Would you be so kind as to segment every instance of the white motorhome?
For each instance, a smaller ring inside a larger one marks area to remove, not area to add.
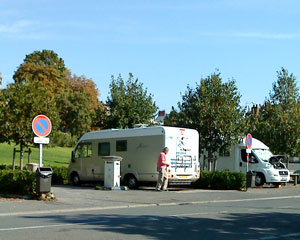
[[[272,154],[268,147],[262,142],[254,138],[253,137],[252,144],[252,150],[249,155],[248,170],[256,173],[255,182],[256,186],[260,186],[266,183],[271,183],[276,184],[289,182],[290,178],[290,172],[282,162],[276,160],[276,156]],[[226,152],[219,153],[217,159],[217,170],[222,170],[237,171],[241,172],[246,173],[247,163],[246,143],[245,145],[246,138],[244,138],[242,143],[235,145],[231,146],[230,151]]]
[[[184,183],[196,181],[200,176],[199,151],[199,135],[197,131],[192,129],[158,126],[152,127],[144,127],[128,129],[116,129],[95,131],[84,134],[77,143],[73,152],[71,161],[69,165],[68,175],[73,184],[79,184],[80,181],[104,181],[104,162],[102,157],[112,155],[121,156],[123,159],[121,163],[121,180],[127,184],[130,188],[136,188],[140,182],[157,182],[157,159],[159,154],[166,145],[169,149],[167,156],[167,160],[170,164],[168,171],[169,183]]]

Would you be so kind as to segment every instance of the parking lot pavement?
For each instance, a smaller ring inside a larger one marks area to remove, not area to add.
[[[300,198],[300,187],[290,185],[280,188],[272,188],[268,187],[260,189],[250,189],[246,192],[240,191],[204,190],[186,188],[170,188],[168,192],[156,192],[153,187],[144,187],[139,190],[117,191],[106,191],[96,190],[91,186],[86,186],[76,187],[67,185],[65,186],[53,186],[52,191],[58,200],[49,202],[46,201],[26,200],[19,200],[15,201],[9,200],[0,200],[0,216],[11,215],[16,215],[55,212],[59,213],[77,211],[87,211],[118,208],[128,208],[167,205],[197,204],[214,202],[231,201],[258,201],[261,199],[275,199]]]
[[[1,200],[0,205],[0,240],[20,239],[64,239],[68,240],[91,239],[183,239],[187,237],[191,239],[228,239],[232,240],[247,239],[299,239],[300,235],[299,228],[300,220],[299,216],[300,194],[300,187],[290,186],[279,188],[273,188],[251,189],[247,192],[233,191],[200,190],[171,188],[169,192],[155,192],[153,188],[145,187],[140,190],[128,191],[97,191],[90,187],[56,186],[52,188],[58,200],[54,202],[48,202],[28,200],[15,201]]]

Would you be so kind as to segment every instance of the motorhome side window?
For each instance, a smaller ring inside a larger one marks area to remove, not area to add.
[[[102,143],[98,143],[98,155],[101,156],[106,156],[110,155],[110,143],[108,142],[104,142]]]
[[[90,143],[80,143],[77,147],[75,151],[75,158],[86,157],[90,157],[92,153],[92,144]]]
[[[118,152],[122,152],[127,151],[127,140],[119,140],[121,141],[116,141],[116,151]]]

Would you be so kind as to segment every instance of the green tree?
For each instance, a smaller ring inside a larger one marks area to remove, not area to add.
[[[22,64],[21,64],[19,68],[17,70],[14,75],[15,84],[20,85],[24,84],[26,82],[38,82],[40,86],[41,85],[50,89],[53,95],[54,96],[58,94],[63,93],[66,87],[67,89],[68,85],[68,84],[65,78],[61,78],[60,72],[54,66],[50,65],[37,64],[30,62],[26,62]]]
[[[245,109],[240,106],[240,100],[241,96],[238,91],[234,80],[223,83],[219,72],[212,74],[206,78],[200,80],[200,84],[197,84],[196,88],[187,87],[187,90],[182,97],[182,101],[178,103],[179,111],[173,109],[166,120],[166,124],[196,129],[199,133],[199,146],[201,150],[206,152],[209,165],[208,166],[209,170],[211,170],[211,164],[214,159],[215,163],[214,165],[216,170],[217,161],[215,154],[221,150],[227,149],[233,144],[238,143],[245,129],[245,121],[244,119]]]
[[[95,111],[91,103],[90,98],[82,89],[79,89],[75,91],[69,90],[67,91],[58,99],[57,103],[60,107],[59,111],[61,120],[60,130],[63,132],[69,132],[73,136],[79,137],[83,134],[87,132],[91,129],[92,122]]]
[[[1,126],[1,131],[3,135],[2,141],[13,142],[20,146],[21,156],[21,162],[23,162],[23,149],[30,144],[33,144],[33,139],[34,135],[31,126],[33,118],[39,114],[47,115],[51,119],[54,132],[58,128],[60,121],[54,98],[49,90],[36,82],[32,83],[27,82],[21,85],[11,84],[3,91],[3,97],[4,101],[2,117],[3,117],[3,123]]]
[[[15,85],[20,86],[27,84],[39,85],[39,86],[48,90],[47,94],[52,98],[55,103],[55,107],[59,115],[60,125],[57,131],[67,132],[74,136],[78,136],[82,135],[83,131],[87,131],[91,129],[91,122],[94,118],[99,101],[98,98],[98,91],[94,82],[86,77],[73,75],[65,66],[63,59],[58,57],[58,56],[53,50],[44,50],[42,51],[35,51],[25,57],[24,61],[17,70],[14,75]]]
[[[4,128],[5,124],[4,117],[4,111],[5,101],[3,91],[1,88],[2,82],[2,77],[0,72],[0,142],[5,142],[6,139],[4,134],[5,129]]]
[[[110,86],[110,95],[107,100],[107,105],[109,109],[110,113],[108,117],[108,127],[113,128],[128,128],[132,127],[136,124],[142,123],[149,124],[154,117],[155,112],[157,111],[157,107],[155,103],[151,94],[148,94],[147,89],[143,89],[143,84],[133,77],[132,73],[129,73],[129,78],[125,83],[122,78],[120,74],[116,80],[112,75],[112,80]]]
[[[60,110],[61,114],[62,124],[61,129],[65,132],[70,132],[74,136],[79,136],[88,131],[92,129],[94,130],[102,127],[101,122],[101,116],[99,111],[103,104],[99,100],[99,93],[95,83],[92,79],[89,79],[84,76],[78,76],[70,72],[70,70],[66,70],[66,79],[68,83],[68,91],[66,91],[62,94],[58,103],[58,106],[61,106]]]
[[[35,51],[32,53],[25,56],[24,62],[23,62],[15,73],[13,77],[16,83],[20,84],[28,80],[28,70],[30,70],[34,64],[36,66],[46,67],[50,67],[56,69],[58,72],[58,76],[61,80],[65,78],[65,74],[66,68],[63,59],[58,57],[57,53],[56,53],[52,50],[43,50],[41,51]]]
[[[97,109],[99,104],[99,92],[95,83],[92,79],[87,78],[84,76],[77,76],[76,74],[72,74],[70,70],[67,69],[66,72],[66,79],[70,87],[73,91],[82,90],[85,94],[89,96],[89,99],[93,107],[93,109]]]
[[[274,153],[286,155],[288,157],[293,156],[291,157],[297,156],[300,152],[300,113],[299,90],[297,83],[296,78],[293,74],[289,74],[286,69],[283,68],[277,72],[277,80],[273,84],[272,90],[259,112],[259,114],[254,115],[252,114],[249,118],[252,123],[253,123],[252,128],[253,135],[267,144]]]

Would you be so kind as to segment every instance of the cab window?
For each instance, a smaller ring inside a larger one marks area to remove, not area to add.
[[[92,144],[90,143],[80,143],[77,147],[75,151],[75,158],[90,157],[92,154]]]
[[[110,155],[110,143],[108,142],[104,142],[102,143],[98,143],[98,155],[101,156],[106,156]]]
[[[241,152],[241,157],[243,162],[247,162],[247,156],[246,149],[242,149]],[[258,163],[258,161],[255,156],[251,153],[249,155],[249,163]]]

